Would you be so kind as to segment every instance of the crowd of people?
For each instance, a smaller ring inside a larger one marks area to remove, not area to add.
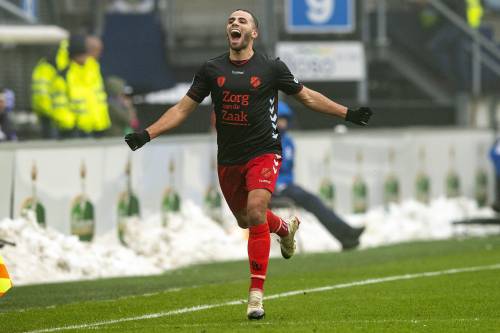
[[[75,34],[64,40],[60,44],[49,49],[46,55],[42,57],[34,67],[32,72],[31,95],[31,107],[33,112],[37,117],[41,139],[62,139],[113,136],[121,136],[128,132],[139,128],[137,113],[132,102],[132,90],[122,78],[111,76],[104,80],[99,63],[99,59],[103,50],[103,42],[96,36]],[[12,119],[15,106],[15,95],[12,90],[5,88],[0,88],[0,142],[13,141],[17,140],[15,125]]]
[[[41,137],[48,139],[60,139],[94,137],[98,138],[108,134],[120,135],[131,128],[137,128],[137,119],[135,111],[126,90],[124,81],[114,77],[108,78],[105,86],[99,63],[99,59],[103,49],[103,42],[97,36],[71,35],[69,39],[62,42],[46,56],[40,59],[33,71],[32,78],[32,108],[38,117],[41,128]],[[106,93],[106,85],[109,89]],[[119,133],[117,127],[122,130]]]
[[[68,40],[64,40],[57,46],[52,48],[47,55],[41,58],[33,69],[31,102],[32,110],[37,115],[40,132],[40,136],[45,139],[62,139],[111,136],[120,136],[139,127],[137,113],[132,102],[131,89],[122,78],[111,76],[105,81],[102,76],[99,61],[103,48],[103,42],[96,36],[72,35]],[[15,96],[12,90],[5,88],[0,88],[0,142],[17,140],[15,128],[11,118],[15,103]]]

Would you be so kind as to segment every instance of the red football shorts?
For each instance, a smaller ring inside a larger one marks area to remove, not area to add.
[[[258,189],[265,189],[272,193],[274,190],[282,160],[281,155],[270,153],[253,158],[245,164],[237,165],[218,165],[218,173],[219,181],[223,195],[231,210],[234,213],[246,208],[247,204],[248,193],[253,190]]]

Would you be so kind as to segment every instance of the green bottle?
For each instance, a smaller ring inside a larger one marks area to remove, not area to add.
[[[221,208],[222,203],[221,196],[219,192],[214,185],[209,185],[205,194],[204,202],[205,206],[209,209],[214,209]]]
[[[358,169],[358,175],[354,179],[352,189],[352,198],[353,212],[356,214],[366,213],[368,206],[368,188],[362,176],[362,171],[361,173],[363,157],[362,152],[358,152],[356,159],[357,159]]]
[[[475,196],[477,203],[479,207],[485,207],[488,201],[488,177],[486,171],[482,168],[481,168],[477,170],[475,179],[476,181]]]
[[[90,241],[94,238],[95,224],[94,205],[88,200],[85,189],[86,168],[83,162],[80,169],[81,187],[81,193],[73,200],[71,208],[71,234],[78,236],[81,241]]]
[[[455,198],[459,196],[461,192],[460,189],[460,182],[459,177],[455,169],[455,149],[452,147],[450,147],[449,154],[450,168],[446,177],[446,196],[449,198]]]
[[[430,196],[431,184],[430,179],[425,171],[425,164],[426,154],[423,146],[420,150],[419,154],[420,170],[417,174],[415,182],[415,196],[416,200],[422,203],[428,204],[430,200]]]
[[[164,192],[161,205],[162,217],[162,222],[163,226],[167,225],[169,217],[171,213],[180,212],[180,206],[181,202],[180,197],[176,191],[174,185],[174,178],[175,164],[173,160],[171,160],[169,165],[170,187],[168,186]]]
[[[482,145],[479,150],[478,163],[475,179],[475,195],[476,201],[479,207],[485,207],[488,201],[488,176],[486,171],[481,161],[483,161],[486,154]]]
[[[222,223],[222,199],[220,194],[217,188],[213,185],[209,185],[205,193],[204,204],[205,211],[211,218],[217,222]]]
[[[33,212],[37,222],[41,227],[46,228],[46,218],[45,209],[43,205],[39,200],[37,196],[36,186],[37,174],[37,168],[35,163],[33,163],[31,172],[32,186],[32,195],[25,200],[24,201],[21,206],[21,216],[26,217],[28,216],[28,212]]]
[[[384,183],[384,203],[386,206],[392,203],[398,203],[400,199],[400,189],[399,182],[395,174],[394,169],[394,164],[395,154],[393,149],[390,149],[388,157],[390,167],[390,171]]]
[[[131,217],[140,217],[140,212],[139,201],[138,197],[134,194],[131,183],[131,162],[129,158],[126,165],[125,170],[127,185],[126,190],[120,194],[117,210],[118,214],[118,236],[120,241],[123,245],[127,245],[124,239],[124,235],[126,224]]]
[[[205,213],[211,217],[214,220],[220,224],[223,222],[222,215],[222,198],[220,193],[216,185],[216,164],[215,159],[212,159],[211,168],[210,184],[209,184],[205,193],[204,202],[204,207]]]
[[[333,209],[335,205],[335,187],[329,176],[330,174],[330,156],[329,154],[325,156],[324,163],[323,178],[320,184],[319,193],[320,197],[327,206]]]

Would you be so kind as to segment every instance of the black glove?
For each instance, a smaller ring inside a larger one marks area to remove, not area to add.
[[[150,137],[149,133],[145,130],[141,131],[143,132],[137,133],[130,133],[125,136],[125,141],[129,146],[132,151],[134,151],[140,148],[144,145],[151,140]]]
[[[361,107],[357,109],[348,109],[346,115],[345,120],[361,126],[366,126],[369,120],[373,113],[369,107]]]

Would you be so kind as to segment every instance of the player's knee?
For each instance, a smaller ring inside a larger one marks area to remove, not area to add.
[[[248,229],[249,225],[248,220],[246,217],[239,217],[238,219],[237,217],[237,222],[239,227],[243,229]]]
[[[249,225],[255,225],[262,224],[266,222],[266,208],[265,202],[262,202],[258,201],[253,204],[252,204],[247,207],[247,211],[248,221]]]
[[[247,229],[249,226],[248,218],[247,216],[247,212],[245,211],[239,211],[241,212],[234,213],[234,215],[236,218],[238,226],[243,229]]]

